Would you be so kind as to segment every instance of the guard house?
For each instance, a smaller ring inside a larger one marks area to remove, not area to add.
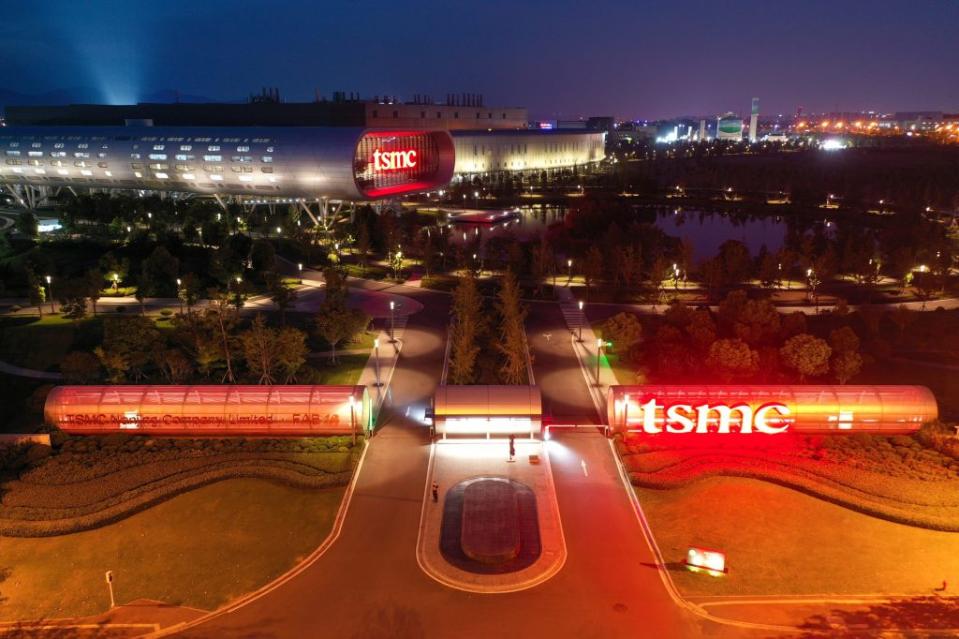
[[[433,415],[435,432],[445,438],[449,436],[497,436],[520,435],[535,439],[542,431],[542,402],[540,389],[536,386],[492,385],[447,386],[439,386],[434,396]]]

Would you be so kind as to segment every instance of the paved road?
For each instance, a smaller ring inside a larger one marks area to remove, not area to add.
[[[524,592],[496,595],[477,595],[449,589],[431,580],[416,564],[415,551],[429,450],[426,428],[405,416],[406,405],[422,406],[432,394],[442,365],[448,297],[423,291],[404,291],[425,305],[425,311],[412,316],[406,328],[404,348],[392,384],[393,409],[371,444],[340,538],[322,558],[298,576],[245,607],[183,632],[184,637],[332,637],[381,638],[428,637],[487,638],[507,635],[565,637],[701,637],[700,621],[677,609],[666,594],[639,529],[604,438],[592,433],[561,435],[549,445],[569,556],[566,566],[550,582]],[[578,392],[581,376],[569,380],[569,391]],[[548,311],[537,322],[562,322]]]

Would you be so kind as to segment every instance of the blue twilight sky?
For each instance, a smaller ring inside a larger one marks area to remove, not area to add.
[[[449,92],[483,93],[488,104],[526,105],[536,117],[570,117],[595,114],[651,118],[687,114],[707,114],[730,110],[748,114],[750,97],[759,96],[764,114],[836,110],[959,110],[959,0],[731,0],[727,1],[497,0],[149,0],[32,0],[5,3],[0,15],[0,88],[29,94],[88,86],[106,102],[130,102],[164,89],[225,100],[241,100],[264,85],[279,87],[284,100],[310,100],[316,89],[328,96],[335,90],[411,98],[417,92],[441,99]]]

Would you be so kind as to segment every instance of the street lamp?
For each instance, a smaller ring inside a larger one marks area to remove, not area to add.
[[[578,337],[578,341],[582,343],[582,325],[585,321],[585,314],[580,319]],[[583,315],[584,303],[581,299],[578,303],[578,307],[581,314]]]
[[[571,283],[571,270],[573,262],[572,258],[567,260],[568,274],[568,284]]]
[[[389,303],[390,313],[390,342],[395,344],[394,327],[394,321],[395,301],[391,300]]]
[[[374,352],[375,374],[375,384],[378,388],[381,386],[380,379],[380,373],[379,350],[379,339],[375,337],[374,342]]]
[[[303,264],[298,262],[297,266],[299,275],[300,282],[302,285],[302,280]]]
[[[356,435],[355,412],[355,399],[352,394],[349,399],[350,410],[351,418],[351,425],[352,443],[355,447],[356,441]]]
[[[602,349],[604,343],[602,339],[597,339],[597,346],[596,369],[596,384],[598,388],[601,384],[600,383],[600,361]]]
[[[113,283],[113,287],[114,293],[118,291],[119,273],[113,273],[112,276]]]
[[[628,430],[628,412],[630,397],[628,393],[624,395],[624,419],[623,423],[624,427],[624,430]]]
[[[178,296],[180,300],[180,304],[181,316],[184,311],[184,303],[182,295],[182,282],[181,278],[177,278],[176,280]]]
[[[55,312],[54,302],[52,290],[52,276],[46,274],[45,279],[47,283],[47,292],[50,299],[51,309],[51,313]]]

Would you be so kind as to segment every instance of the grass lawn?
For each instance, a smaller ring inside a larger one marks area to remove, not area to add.
[[[16,365],[37,370],[47,370],[57,367],[65,355],[73,350],[90,350],[101,341],[101,325],[99,319],[89,318],[77,321],[65,319],[58,315],[44,315],[43,319],[20,317],[1,319],[2,335],[0,339],[0,360]]]
[[[945,578],[953,582],[959,573],[959,533],[945,533],[910,527],[870,517],[783,487],[751,479],[712,477],[672,490],[635,489],[676,585],[685,596],[729,595],[856,594],[930,594]],[[681,564],[690,545],[726,551],[729,574],[719,578],[688,572]]]
[[[319,373],[316,380],[311,383],[320,384],[339,384],[356,385],[369,357],[369,353],[338,355],[336,365],[330,365],[327,356],[310,362]]]
[[[142,597],[211,610],[274,579],[321,543],[329,533],[345,489],[300,490],[256,479],[233,479],[197,489],[101,529],[57,537],[41,538],[2,538],[0,546],[0,601],[0,620],[10,620],[89,615],[105,611],[110,605],[103,572],[113,570],[118,604]]]

